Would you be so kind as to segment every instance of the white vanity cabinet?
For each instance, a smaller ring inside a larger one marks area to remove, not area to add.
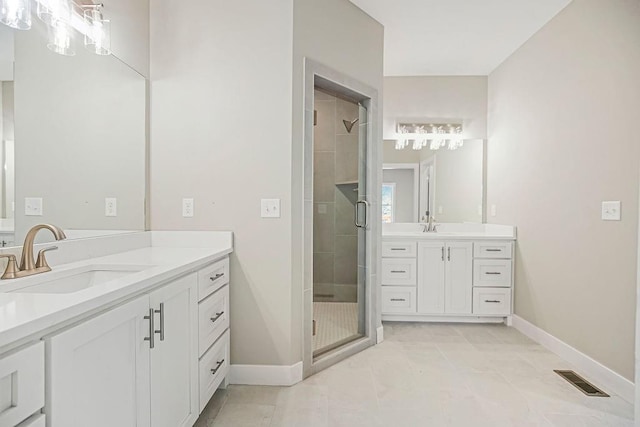
[[[403,321],[501,321],[511,314],[512,306],[513,268],[513,242],[508,240],[498,241],[455,239],[439,239],[428,236],[424,238],[384,239],[382,246],[382,320]]]
[[[229,365],[228,300],[228,257],[185,276],[56,334],[46,338],[47,360],[47,401],[45,407],[48,427],[182,427],[192,426],[215,390],[227,378]],[[215,365],[213,375],[207,364],[208,376],[203,376],[203,363]],[[205,315],[208,323],[202,323]]]
[[[41,409],[45,403],[45,357],[44,344],[40,342],[22,349],[0,356],[0,427],[31,425],[35,418],[43,421],[45,416],[37,415],[27,420],[30,416]]]
[[[470,285],[472,277],[472,242],[457,242],[431,241],[418,243],[418,297],[417,312],[425,314],[470,314],[472,310],[472,289]]]

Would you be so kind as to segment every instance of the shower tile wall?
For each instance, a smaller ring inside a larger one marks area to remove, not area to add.
[[[358,143],[359,125],[355,125],[349,135],[342,120],[352,120],[358,117],[359,111],[357,104],[340,99],[319,90],[315,90],[315,109],[317,113],[317,122],[314,128],[314,302],[357,302],[357,230],[354,225],[354,211],[357,198],[358,157]]]

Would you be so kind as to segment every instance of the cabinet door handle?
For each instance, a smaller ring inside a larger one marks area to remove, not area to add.
[[[390,301],[395,302],[403,302],[407,300],[403,298],[402,298],[391,298]]]
[[[224,273],[219,273],[214,276],[210,277],[210,280],[213,281],[214,281],[224,276]]]
[[[160,336],[160,341],[164,341],[165,335],[164,330],[165,332],[164,321],[164,303],[160,303],[160,309],[158,310],[154,310],[154,312],[160,315],[160,328],[159,330],[155,330],[154,332],[159,334]]]
[[[444,263],[445,259],[445,250],[444,245],[441,249],[441,259]]]
[[[211,374],[214,375],[215,375],[218,370],[219,370],[223,363],[224,363],[225,359],[220,360],[222,361],[217,361],[216,363],[216,367],[212,369],[211,370]]]
[[[501,275],[501,273],[499,272],[487,272],[484,274],[489,275]]]
[[[451,261],[451,249],[449,246],[447,249],[447,257],[448,261]]]
[[[210,318],[210,319],[214,324],[224,313],[224,311],[220,312],[216,312],[216,314],[215,316]]]
[[[394,273],[406,273],[406,271],[402,270],[392,270],[389,272]]]
[[[154,323],[154,312],[153,308],[150,308],[147,316],[144,316],[144,319],[149,320],[149,337],[145,337],[144,339],[145,341],[149,341],[150,347],[152,350],[155,346],[155,342]]]
[[[501,301],[497,300],[485,300],[485,303],[501,303]]]

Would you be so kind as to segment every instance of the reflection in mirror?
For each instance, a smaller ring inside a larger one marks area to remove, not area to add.
[[[483,222],[483,184],[484,140],[465,140],[463,146],[455,150],[443,149],[432,150],[427,147],[414,151],[410,147],[399,150],[395,149],[395,141],[384,141],[383,185],[382,196],[383,222],[418,222],[429,213],[440,223]]]
[[[52,223],[62,227],[70,238],[139,230],[145,229],[146,85],[146,79],[114,56],[99,56],[83,48],[75,48],[75,56],[59,55],[46,48],[46,25],[34,18],[31,31],[14,31],[5,27],[0,29],[0,46],[12,46],[9,58],[4,50],[0,55],[0,74],[2,82],[2,125],[2,199],[0,229],[7,232],[6,244],[20,245],[28,229],[37,223]],[[10,78],[6,78],[7,62],[12,64]],[[11,174],[15,164],[15,186]],[[39,233],[43,238],[52,239],[44,233]],[[11,155],[15,145],[15,160]]]
[[[14,109],[13,92],[13,81],[0,81],[0,134],[1,138],[0,153],[0,198],[0,246],[4,247],[13,245],[14,225],[14,137],[13,111]]]

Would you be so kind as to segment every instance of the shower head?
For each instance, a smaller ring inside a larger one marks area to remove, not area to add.
[[[357,118],[351,121],[347,120],[343,120],[344,125],[348,133],[351,133],[352,130],[354,125],[359,121],[359,118]]]

